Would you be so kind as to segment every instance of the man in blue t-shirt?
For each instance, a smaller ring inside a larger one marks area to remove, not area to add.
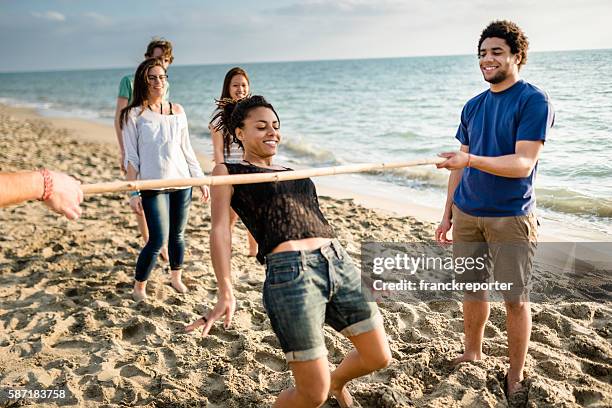
[[[531,330],[531,317],[528,293],[531,281],[531,270],[537,237],[537,220],[535,216],[535,197],[534,184],[539,156],[554,119],[554,111],[545,92],[521,79],[518,73],[527,60],[528,41],[521,29],[514,23],[507,21],[494,21],[482,32],[478,45],[479,65],[484,78],[490,85],[489,89],[468,101],[464,106],[456,136],[461,144],[460,151],[440,154],[447,160],[437,166],[450,170],[447,199],[443,219],[435,233],[436,241],[443,243],[453,242],[454,256],[483,256],[487,261],[484,268],[455,276],[458,281],[482,282],[489,279],[492,271],[495,281],[506,284],[507,290],[502,291],[506,308],[510,367],[503,387],[508,397],[522,388],[523,372]],[[489,308],[486,291],[470,292],[466,291],[463,304],[465,343],[465,352],[456,359],[456,363],[483,359],[482,344]],[[446,237],[453,225],[452,241]]]

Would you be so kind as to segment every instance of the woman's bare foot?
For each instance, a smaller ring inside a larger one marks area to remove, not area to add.
[[[135,301],[141,301],[147,299],[146,288],[147,281],[142,282],[138,281],[135,281],[132,296]]]
[[[353,399],[350,393],[345,385],[341,387],[334,386],[334,384],[330,384],[330,395],[335,398],[341,408],[348,408],[353,407]]]
[[[182,270],[178,269],[180,270],[172,270],[170,271],[171,279],[171,284],[174,289],[179,293],[183,294],[188,292],[188,288],[186,286],[182,281]]]
[[[451,364],[454,366],[459,364],[465,362],[475,361],[484,359],[486,356],[484,353],[480,352],[481,353],[464,352],[464,353],[453,359]]]

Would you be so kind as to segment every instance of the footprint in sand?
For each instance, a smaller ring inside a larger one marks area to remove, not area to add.
[[[612,365],[593,362],[587,361],[582,361],[582,371],[588,375],[608,384],[612,383]]]
[[[132,290],[133,286],[133,283],[125,282],[118,282],[115,286],[116,289],[120,291],[123,291]]]
[[[564,316],[576,319],[592,322],[595,310],[591,306],[587,304],[571,304],[569,305],[565,305],[560,308],[559,311]]]
[[[261,329],[267,328],[267,326],[269,322],[266,315],[263,313],[256,310],[251,310],[251,325],[257,327]]]
[[[604,363],[611,364],[612,362],[612,348],[609,343],[606,342],[597,337],[591,337],[583,335],[571,336],[569,350],[578,356]]]
[[[237,357],[241,354],[242,354],[244,350],[243,343],[238,341],[237,342],[233,342],[226,346],[226,350],[225,355],[229,358],[233,359]]]
[[[7,327],[12,330],[18,331],[23,329],[30,324],[31,320],[27,314],[19,312],[15,312],[13,316],[8,322]]]
[[[136,317],[128,322],[126,326],[122,328],[122,340],[135,344],[141,343],[144,338],[148,335],[152,334],[156,334],[156,328],[154,324],[140,317]]]
[[[401,333],[415,326],[419,319],[418,312],[413,309],[408,309],[407,311],[401,312],[397,314],[397,321],[398,329]]]
[[[228,343],[232,343],[240,340],[242,336],[234,331],[217,328],[218,327],[214,326],[210,333],[211,336],[215,337],[224,342]]]
[[[89,352],[95,349],[94,343],[89,342],[81,340],[66,340],[58,342],[51,346],[51,347],[55,349],[70,350],[74,350],[78,353],[86,350]]]
[[[458,301],[450,300],[435,300],[427,302],[427,305],[431,311],[432,311],[448,315],[451,317],[454,317],[461,312],[461,306]]]
[[[177,357],[175,352],[170,348],[166,347],[161,348],[161,352],[163,356],[163,365],[168,368],[176,368]]]
[[[257,352],[254,357],[256,361],[265,366],[271,370],[277,372],[282,372],[287,370],[287,366],[284,360],[272,354],[265,352]]]
[[[263,337],[261,341],[264,343],[266,343],[275,348],[281,349],[280,348],[280,344],[276,336],[274,335],[269,335],[264,337]]]
[[[600,391],[594,390],[587,388],[576,388],[573,390],[573,394],[576,400],[576,402],[582,406],[591,406],[598,403],[603,399],[604,395]]]
[[[551,347],[560,348],[562,347],[561,341],[558,336],[557,332],[548,327],[540,325],[536,325],[532,331],[531,337],[531,341],[537,342],[551,346]]]
[[[83,287],[79,287],[75,288],[69,288],[64,291],[65,296],[73,298],[73,297],[77,297],[85,295],[88,291],[88,289]]]
[[[126,378],[139,377],[149,378],[153,376],[153,373],[147,372],[142,368],[135,364],[128,364],[121,367],[117,367],[121,376]]]
[[[536,371],[541,372],[545,376],[551,379],[558,381],[565,381],[568,377],[568,373],[576,373],[580,368],[571,364],[570,362],[564,361],[560,359],[553,358],[547,360],[538,362],[536,367]]]

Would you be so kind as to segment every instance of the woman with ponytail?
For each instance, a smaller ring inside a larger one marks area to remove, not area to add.
[[[133,100],[121,111],[120,120],[125,149],[125,167],[127,171],[127,180],[146,179],[167,179],[197,177],[202,177],[203,173],[190,142],[186,115],[181,105],[163,100],[167,84],[166,69],[161,59],[148,59],[139,65],[135,74]],[[133,296],[136,301],[146,299],[146,282],[164,245],[168,245],[171,280],[172,287],[179,293],[185,293],[187,288],[182,281],[182,269],[185,245],[184,233],[187,222],[192,195],[192,188],[147,190],[133,193],[130,198],[130,206],[135,213],[144,214],[149,230],[149,240],[140,253],[137,260]],[[208,201],[209,192],[208,187],[201,187],[202,201]]]
[[[294,376],[295,386],[281,392],[275,402],[274,407],[317,407],[323,404],[331,393],[343,408],[354,403],[346,385],[350,380],[385,367],[390,363],[391,355],[377,304],[368,300],[362,291],[360,276],[350,257],[335,237],[335,233],[321,212],[314,184],[310,179],[239,185],[212,186],[212,204],[211,255],[218,286],[217,302],[213,310],[186,328],[188,332],[202,326],[202,336],[207,335],[215,321],[224,317],[225,328],[229,327],[236,307],[230,269],[231,263],[230,208],[234,209],[259,244],[257,259],[267,267],[263,292],[264,307]],[[219,102],[219,127],[233,136],[244,152],[243,161],[236,163],[218,163],[212,175],[271,173],[291,170],[272,163],[281,140],[280,120],[273,107],[262,96],[253,96],[238,101],[226,100]],[[324,322],[349,338],[355,347],[333,371],[329,370],[323,331]]]

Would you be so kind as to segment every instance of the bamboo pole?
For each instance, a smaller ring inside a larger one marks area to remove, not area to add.
[[[442,158],[428,158],[402,162],[380,163],[369,163],[306,169],[265,173],[245,174],[221,176],[209,176],[200,178],[168,179],[124,181],[118,181],[81,185],[84,194],[95,194],[130,191],[169,188],[175,188],[207,185],[211,186],[286,181],[320,176],[324,176],[380,170],[438,164],[446,160]]]

